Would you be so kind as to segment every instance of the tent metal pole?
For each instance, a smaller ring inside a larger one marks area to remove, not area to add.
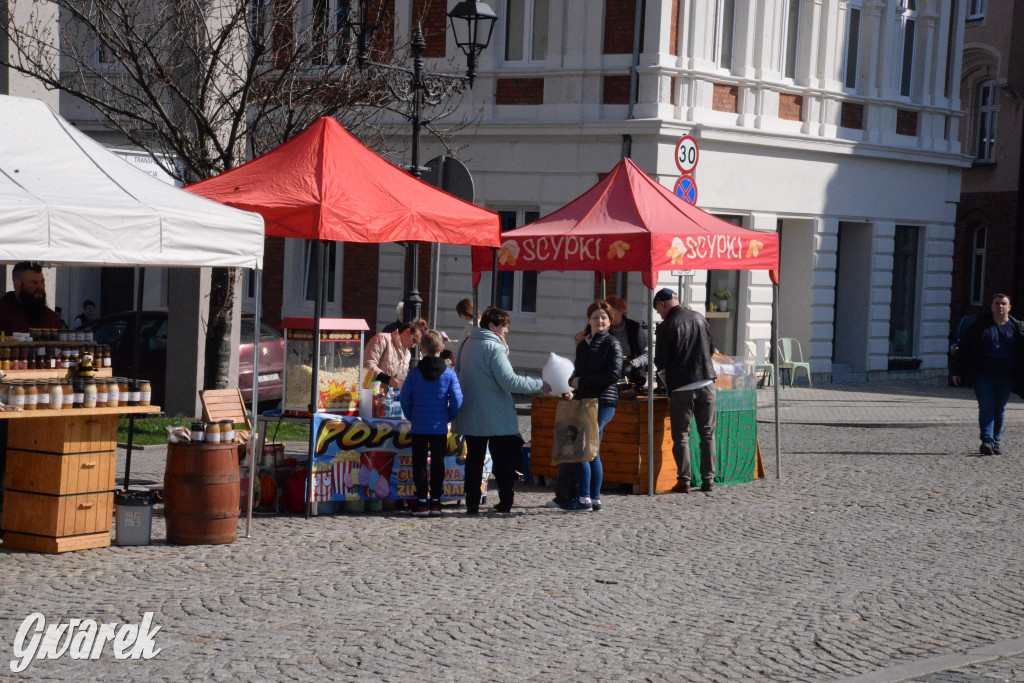
[[[256,436],[259,430],[258,421],[259,371],[259,362],[261,347],[261,269],[257,268],[253,270],[255,304],[254,329],[253,371],[251,405],[250,410],[250,423],[255,431],[250,433],[247,445],[247,450],[249,466],[249,474],[248,503],[246,513],[246,538],[251,538],[251,529],[253,505],[254,480],[257,475],[256,452],[257,441]]]
[[[317,239],[314,244],[317,261],[317,283],[314,306],[314,327],[313,332],[314,352],[312,362],[312,382],[310,403],[308,407],[309,414],[310,434],[308,453],[309,462],[307,470],[306,493],[306,520],[313,516],[314,497],[314,480],[313,471],[316,436],[313,427],[314,417],[317,411],[319,388],[319,370],[321,347],[321,336],[320,331],[324,284],[326,279],[325,241]]]
[[[648,393],[648,417],[647,421],[648,441],[648,495],[652,497],[655,493],[654,486],[654,464],[653,460],[654,448],[654,390],[655,386],[654,379],[654,326],[652,317],[648,332]],[[653,289],[648,288],[648,314],[653,310]]]
[[[492,247],[492,269],[491,292],[491,299],[490,306],[494,307],[498,307],[498,249]]]
[[[433,328],[437,330],[438,302],[439,280],[439,271],[441,252],[441,243],[431,243],[431,255],[430,290],[430,309],[429,320]]]
[[[136,267],[136,296],[133,320],[132,359],[132,374],[134,379],[139,379],[141,374],[139,369],[141,336],[142,310],[144,296],[145,274],[145,268]],[[133,445],[134,422],[135,416],[130,416],[129,421],[128,436],[125,461],[124,490],[128,490],[130,482],[131,465]]]
[[[775,361],[772,366],[772,377],[774,392],[775,432],[776,470],[777,479],[782,480],[781,460],[779,396],[779,378],[777,354],[775,354]],[[778,338],[779,296],[779,286],[773,283],[773,296],[772,307],[773,311],[772,320],[772,335],[773,341]]]

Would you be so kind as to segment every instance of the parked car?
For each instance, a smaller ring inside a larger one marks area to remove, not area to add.
[[[955,357],[959,347],[959,344],[965,333],[976,320],[976,316],[972,315],[963,315],[956,329],[952,340],[949,346],[947,359],[948,377],[947,382],[949,386],[953,386],[952,377]]]
[[[112,365],[116,375],[151,379],[153,391],[152,403],[163,406],[166,387],[167,346],[167,311],[143,311],[141,315],[139,365],[139,373],[133,372],[131,343],[134,337],[134,311],[127,311],[101,317],[83,329],[92,330],[95,343],[109,345],[111,349]],[[260,404],[279,402],[283,394],[284,342],[280,334],[267,324],[261,323],[260,348]],[[254,330],[251,315],[242,318],[240,333],[238,384],[246,401],[250,401],[252,394],[253,337]]]

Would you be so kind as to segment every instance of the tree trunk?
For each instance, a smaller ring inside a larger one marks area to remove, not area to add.
[[[205,359],[206,359],[204,389],[219,389],[228,388],[230,380],[229,371],[232,351],[231,338],[232,315],[237,268],[216,267],[212,269],[209,311],[209,327],[207,333]]]

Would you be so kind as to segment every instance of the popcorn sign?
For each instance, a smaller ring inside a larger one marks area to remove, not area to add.
[[[367,419],[318,414],[314,418],[316,449],[314,456],[314,472],[316,477],[316,499],[337,501],[352,500],[411,499],[416,496],[413,480],[410,423],[404,420]],[[442,498],[450,500],[464,497],[465,447],[463,437],[449,433],[445,455],[445,480]],[[485,463],[485,472],[490,470],[489,463]]]

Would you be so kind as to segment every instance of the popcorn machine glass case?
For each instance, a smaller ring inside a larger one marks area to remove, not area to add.
[[[331,412],[339,414],[358,414],[359,388],[364,350],[364,342],[369,329],[365,320],[322,318],[320,324],[319,386],[317,412]],[[284,376],[285,392],[283,410],[286,415],[309,416],[315,346],[313,318],[286,318],[283,322],[285,361]]]

